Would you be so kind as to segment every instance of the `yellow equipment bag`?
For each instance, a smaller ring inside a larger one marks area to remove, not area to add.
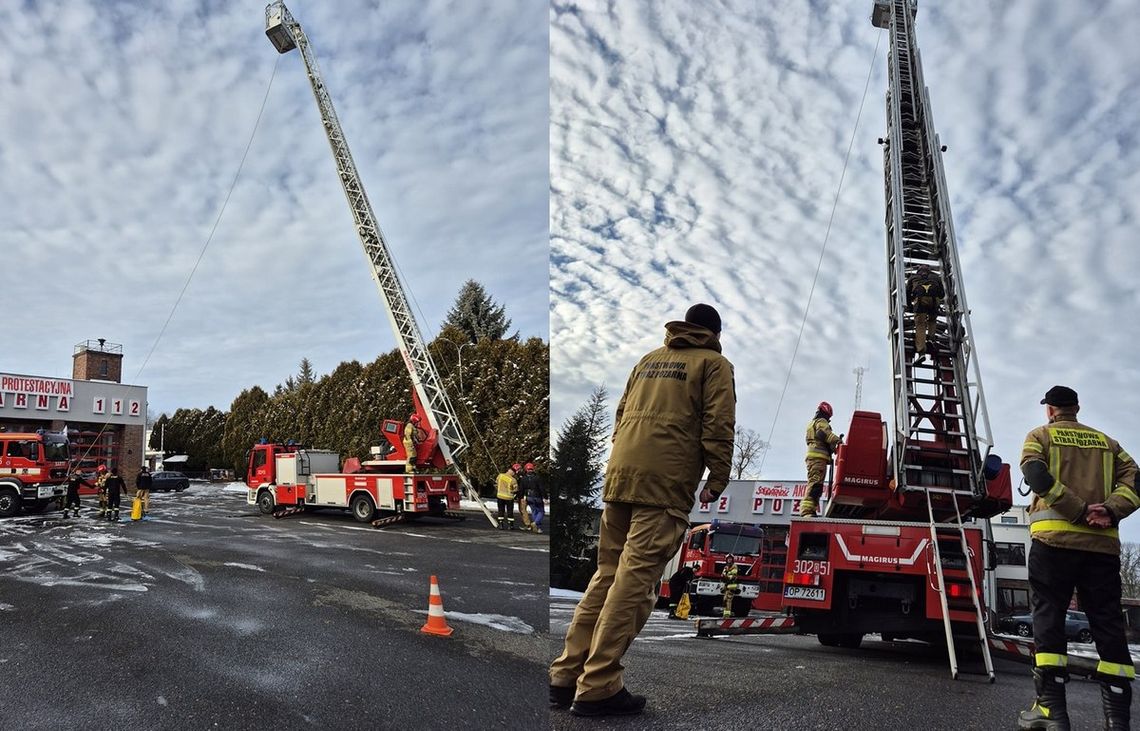
[[[688,620],[691,607],[691,603],[687,592],[683,594],[678,602],[675,612],[676,617],[683,620]]]
[[[131,514],[131,520],[140,520],[142,517],[142,498],[136,495],[133,500]]]

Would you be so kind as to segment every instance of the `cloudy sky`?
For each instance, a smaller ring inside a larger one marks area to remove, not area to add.
[[[821,398],[834,403],[838,431],[846,431],[855,393],[854,367],[865,366],[863,408],[890,413],[882,156],[875,139],[884,133],[886,34],[868,22],[872,3],[732,2],[703,3],[588,2],[556,3],[551,13],[551,308],[553,419],[556,425],[582,403],[596,384],[606,384],[615,404],[629,370],[643,352],[660,344],[665,320],[680,319],[692,301],[713,302],[722,312],[724,353],[736,364],[739,424],[774,437],[762,474],[769,479],[802,478],[802,427]],[[1016,460],[1025,432],[1044,420],[1039,400],[1048,386],[1064,382],[1081,392],[1084,417],[1140,454],[1140,395],[1135,322],[1139,313],[1137,219],[1140,207],[1140,45],[1140,18],[1125,0],[1084,3],[920,3],[917,30],[937,128],[948,149],[944,160],[997,454]],[[871,60],[877,55],[867,99],[803,339],[778,419],[775,411],[792,356]],[[1125,531],[1140,540],[1140,524]]]
[[[215,405],[225,409],[240,390],[255,383],[272,389],[309,357],[320,374],[348,359],[368,360],[396,346],[353,226],[299,54],[281,55],[261,123],[232,198],[186,295],[144,370],[139,371],[212,228],[256,119],[279,55],[264,36],[264,0],[233,2],[107,2],[59,0],[3,4],[0,11],[0,238],[4,277],[0,289],[9,314],[0,372],[70,377],[72,345],[99,336],[124,345],[124,381],[148,385],[152,410]],[[289,7],[308,32],[373,206],[415,301],[425,336],[432,337],[467,277],[484,283],[523,336],[548,337],[548,23],[545,9],[527,0],[461,3],[396,0],[327,3],[293,0]]]

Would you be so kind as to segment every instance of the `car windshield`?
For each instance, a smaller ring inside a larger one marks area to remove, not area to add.
[[[732,553],[736,555],[759,555],[761,538],[757,536],[738,535],[733,533],[725,533],[717,532],[712,534],[710,551],[721,553]]]

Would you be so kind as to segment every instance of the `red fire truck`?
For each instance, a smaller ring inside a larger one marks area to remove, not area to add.
[[[694,574],[690,586],[690,600],[695,614],[712,614],[715,608],[723,605],[724,586],[721,577],[727,555],[732,554],[738,566],[740,590],[733,602],[733,616],[746,617],[759,593],[764,531],[757,525],[714,520],[710,523],[691,526],[677,554],[667,565],[662,578],[659,598],[660,604],[672,601],[668,580],[676,571],[685,566],[692,567]]]
[[[454,518],[459,506],[459,483],[455,473],[406,472],[407,462],[402,438],[404,424],[395,420],[384,420],[381,430],[389,445],[372,448],[373,460],[347,459],[341,471],[340,456],[332,451],[308,449],[298,445],[262,443],[254,446],[250,453],[246,478],[248,503],[257,505],[262,513],[309,508],[334,508],[349,509],[358,521],[379,524],[404,520],[425,515]],[[438,435],[432,431],[417,445],[417,467],[443,467],[443,458],[436,446]]]
[[[0,433],[0,517],[8,517],[16,514],[22,509],[27,512],[42,512],[65,495],[69,463],[69,444],[66,435],[41,432],[37,433]]]

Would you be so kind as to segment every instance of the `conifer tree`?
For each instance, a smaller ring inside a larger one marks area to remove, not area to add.
[[[444,322],[444,327],[455,327],[462,331],[469,342],[475,343],[482,339],[499,340],[505,337],[511,325],[511,320],[506,317],[505,307],[494,302],[483,286],[474,280],[468,280],[461,289]]]
[[[550,475],[551,527],[551,585],[582,590],[596,566],[596,552],[590,550],[594,519],[600,507],[599,495],[604,471],[602,459],[609,430],[609,421],[606,402],[607,394],[603,385],[594,390],[586,404],[567,420],[559,431],[553,453]]]

